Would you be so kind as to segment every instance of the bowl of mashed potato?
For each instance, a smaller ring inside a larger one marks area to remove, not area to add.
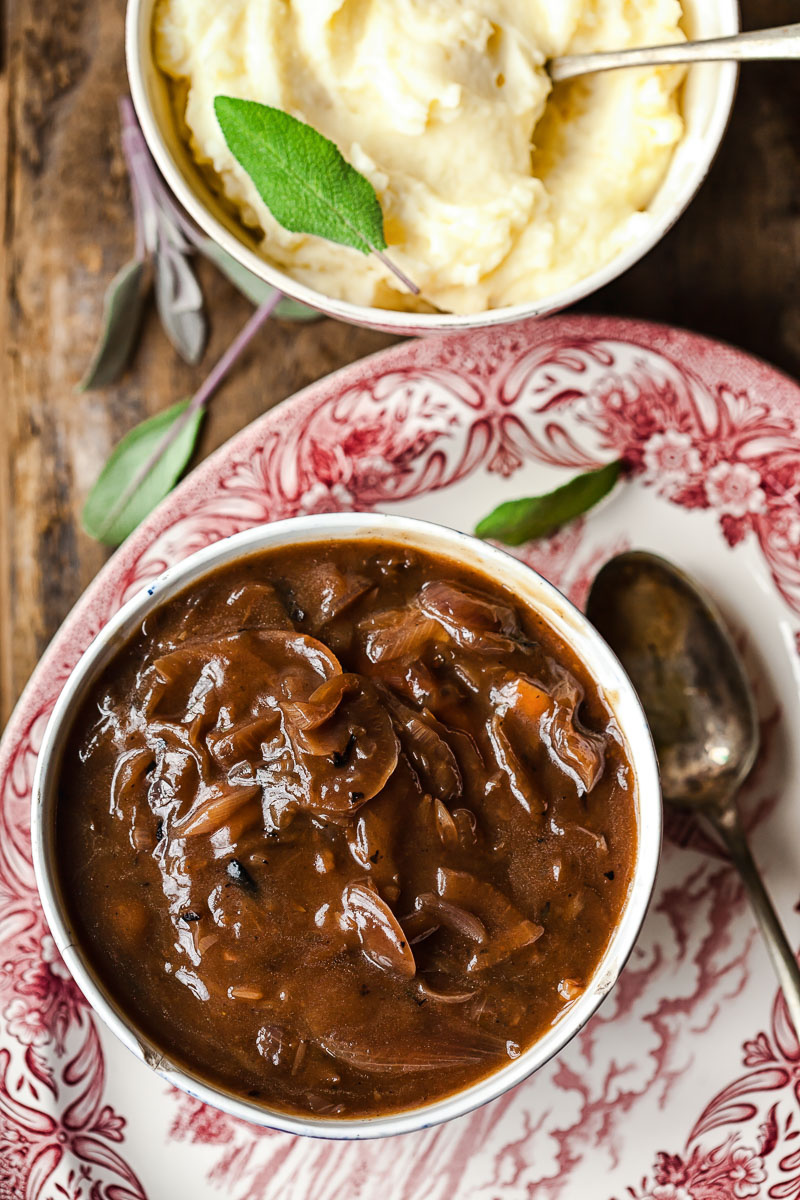
[[[127,57],[133,100],[149,147],[174,194],[206,233],[251,272],[298,301],[353,323],[405,334],[496,324],[559,310],[610,282],[650,250],[688,205],[705,177],[726,129],[735,90],[737,68],[730,64],[615,71],[552,86],[544,64],[553,56],[733,34],[740,28],[735,0],[442,0],[128,0]],[[383,210],[388,255],[421,289],[414,297],[375,256],[280,227],[226,144],[212,105],[220,93],[282,108],[325,134],[374,186]]]

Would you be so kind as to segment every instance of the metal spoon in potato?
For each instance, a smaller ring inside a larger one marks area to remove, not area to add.
[[[727,37],[607,52],[556,57],[549,60],[546,66],[554,83],[589,74],[624,68],[720,61],[751,61],[800,59],[800,24],[792,24],[774,28],[750,32]]]

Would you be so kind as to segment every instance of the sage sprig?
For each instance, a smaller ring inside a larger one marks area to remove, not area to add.
[[[335,143],[304,122],[279,109],[253,101],[218,94],[214,102],[215,113],[229,150],[247,173],[275,219],[288,231],[314,235],[355,249],[365,254],[373,253],[415,295],[420,289],[383,253],[387,249],[380,203],[372,184],[345,159]]]
[[[191,260],[197,253],[214,264],[255,307],[279,297],[273,315],[287,320],[306,321],[319,319],[319,312],[286,298],[237,262],[196,227],[168,192],[152,158],[128,97],[120,101],[123,154],[128,168],[134,212],[135,242],[134,258],[113,278],[106,291],[102,329],[89,367],[79,387],[84,390],[106,387],[122,376],[136,346],[144,312],[154,284],[156,306],[163,328],[180,355],[189,363],[196,363],[202,355],[208,333],[204,300]]]
[[[87,499],[82,516],[83,528],[93,537],[109,545],[120,544],[172,488],[191,458],[204,417],[204,409],[195,410],[189,422],[183,420],[190,402],[183,400],[134,427],[119,443],[106,463]],[[141,472],[142,464],[149,463],[157,447],[162,447],[159,459],[144,476]],[[164,445],[167,434],[173,436],[169,446]]]
[[[517,546],[534,539],[550,536],[566,524],[587,512],[609,494],[619,479],[622,465],[620,461],[614,461],[598,469],[581,474],[555,490],[536,496],[502,503],[478,523],[475,530],[477,536],[485,539],[490,538],[512,546]]]
[[[256,311],[191,399],[183,401],[135,426],[120,442],[106,463],[87,499],[82,516],[83,525],[89,535],[109,545],[119,545],[170,491],[185,469],[193,454],[209,401],[231,368],[265,322],[271,317],[281,298],[281,293],[275,293]]]

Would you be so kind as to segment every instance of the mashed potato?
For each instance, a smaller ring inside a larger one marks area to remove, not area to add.
[[[608,261],[636,237],[683,129],[679,103],[681,69],[623,71],[581,79],[552,89],[542,64],[553,55],[680,40],[681,5],[675,0],[337,0],[160,0],[156,17],[156,59],[165,73],[185,84],[185,119],[194,158],[213,170],[244,223],[265,233],[260,247],[265,258],[301,282],[325,294],[359,304],[408,309],[416,303],[376,258],[317,238],[286,232],[271,216],[250,179],[228,150],[212,107],[220,92],[277,106],[307,122],[336,142],[347,159],[374,184],[383,208],[388,253],[421,288],[423,304],[462,314],[539,299],[577,282]]]

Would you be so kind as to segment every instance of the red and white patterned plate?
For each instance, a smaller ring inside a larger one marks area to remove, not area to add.
[[[756,852],[795,943],[800,939],[800,760],[791,731],[800,719],[800,387],[770,368],[724,346],[679,331],[612,319],[565,318],[402,344],[323,380],[257,421],[194,472],[111,560],[68,618],[30,682],[0,746],[0,1200],[209,1200],[361,1200],[531,1200],[800,1200],[800,1051],[735,875],[713,847],[683,820],[671,819],[653,905],[631,960],[608,1003],[563,1054],[515,1091],[457,1122],[383,1143],[331,1143],[257,1130],[171,1090],[99,1028],[56,954],[38,906],[28,842],[30,789],[37,748],[54,699],[82,650],[122,602],[164,567],[214,540],[263,521],[310,512],[360,508],[424,517],[467,530],[500,500],[547,489],[570,475],[623,455],[632,477],[597,513],[521,554],[580,604],[596,568],[612,553],[634,546],[657,549],[696,575],[715,594],[739,634],[758,694],[764,750],[744,800]]]

